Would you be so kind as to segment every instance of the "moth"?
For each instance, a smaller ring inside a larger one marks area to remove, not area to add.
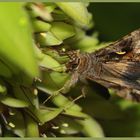
[[[69,82],[69,86],[75,85],[79,80],[82,81],[90,80],[98,83],[107,88],[111,88],[115,89],[117,94],[122,97],[126,99],[135,101],[140,102],[140,29],[138,29],[125,36],[121,39],[111,44],[104,48],[103,48],[91,53],[81,53],[78,51],[73,51],[69,52],[69,54],[70,60],[66,63],[67,71],[72,74],[71,79]]]

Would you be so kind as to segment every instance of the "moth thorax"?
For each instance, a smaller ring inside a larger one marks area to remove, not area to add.
[[[91,63],[91,59],[89,55],[90,54],[84,53],[86,54],[80,54],[79,57],[79,63],[77,67],[77,72],[80,73],[85,73],[90,69],[91,65],[92,61]]]

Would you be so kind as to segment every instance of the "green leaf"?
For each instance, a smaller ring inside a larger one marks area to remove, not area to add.
[[[18,136],[23,137],[25,137],[25,123],[23,115],[20,111],[13,109],[11,109],[9,113],[10,115],[7,120],[8,121],[8,125],[10,128],[14,133],[15,134]]]
[[[79,112],[78,111],[80,112],[82,109],[81,107],[72,101],[71,101],[64,96],[60,94],[55,96],[54,95],[53,99],[51,99],[53,103],[59,107],[65,107],[65,109],[69,109],[75,111]]]
[[[47,23],[43,21],[38,20],[34,19],[36,20],[32,20],[33,27],[35,32],[42,32],[49,31],[50,27],[51,29],[51,24]]]
[[[16,108],[22,108],[27,107],[30,105],[28,103],[22,100],[17,99],[7,96],[1,96],[0,98],[0,102],[4,104],[5,105]]]
[[[1,44],[0,51],[0,59],[2,59],[7,65],[10,64],[19,68],[20,69],[14,70],[17,71],[22,70],[31,77],[39,76],[37,75],[39,74],[37,64],[35,58],[33,46],[32,37],[32,33],[30,25],[28,18],[28,16],[23,7],[23,3],[12,3],[14,2],[5,3],[5,2],[0,4],[0,22],[1,24],[0,29],[1,33],[0,38],[0,46]],[[10,16],[9,14],[10,12]]]
[[[41,60],[40,61],[43,59],[44,55],[40,49],[36,46],[35,47],[35,53],[37,60]]]
[[[0,75],[6,77],[7,78],[12,76],[12,71],[10,71],[10,70],[4,63],[0,61]]]
[[[80,118],[87,118],[88,116],[88,115],[82,112],[74,110],[68,108],[67,110],[66,108],[64,114],[67,115]]]
[[[53,111],[44,110],[40,110],[40,113],[38,113],[42,116],[40,116],[43,123],[47,122],[53,119],[59,115],[63,110],[63,108],[56,108],[58,109],[54,109]]]
[[[89,118],[82,120],[77,120],[78,123],[82,125],[83,128],[81,129],[84,134],[88,137],[104,137],[104,135],[103,131],[101,127],[96,120],[93,119],[89,117]]]
[[[59,89],[60,89],[64,86],[65,82],[69,79],[69,75],[65,73],[61,73],[55,72],[50,73],[44,72],[43,76],[42,74],[43,79],[41,83],[40,82],[36,83],[37,88],[42,91],[53,96],[53,98],[51,99],[53,103],[59,107],[62,107],[68,105],[68,108],[76,111],[81,111],[81,107],[76,104],[72,101],[71,101],[61,94],[59,94]]]
[[[21,86],[19,87],[20,86],[15,86],[13,89],[13,90],[15,97],[21,100],[22,100],[28,104],[30,104],[30,105],[35,107],[38,108],[39,108],[39,105],[38,96],[34,93],[38,91],[35,89],[29,89]]]
[[[42,77],[43,77],[42,82],[36,82],[36,86],[39,90],[43,91],[43,92],[53,96],[55,96],[55,95],[60,93],[59,90],[60,89],[64,86],[65,82],[68,80],[69,76],[69,75],[65,73],[53,72],[50,73],[46,71],[47,72],[41,73],[43,74]],[[58,101],[59,103],[59,98]]]
[[[39,65],[42,67],[54,70],[55,71],[63,71],[63,67],[54,59],[50,56],[48,55],[44,55],[43,59],[40,61]]]
[[[64,41],[57,39],[59,38],[55,37],[53,33],[49,32],[45,33],[41,33],[37,35],[36,36],[37,39],[39,43],[43,46],[48,46],[59,45]]]
[[[54,2],[48,2],[50,3],[47,2],[43,4],[46,5],[45,8],[48,13],[52,13],[57,6]]]
[[[72,121],[72,118],[70,117],[63,116],[61,115],[60,119],[57,120],[56,125],[59,126],[60,133],[63,134],[68,135],[79,134],[77,133],[81,132],[82,125],[81,125],[77,122],[76,121],[75,117]]]
[[[26,130],[26,136],[29,137],[39,137],[39,130],[37,122],[34,121],[36,120],[32,120],[34,119],[29,116],[27,115],[29,114],[25,115],[27,127]]]
[[[7,93],[7,89],[5,84],[1,79],[0,81],[0,94],[2,95],[6,95]]]
[[[91,52],[95,51],[95,48],[97,50],[98,49],[97,46],[99,42],[97,38],[93,37],[91,37],[86,35],[84,36],[79,40],[72,45],[72,48],[77,49],[79,49],[83,52]]]
[[[63,22],[54,22],[51,24],[52,26],[50,30],[58,39],[63,40],[71,37],[75,35],[75,31],[73,26]]]
[[[89,23],[89,15],[86,7],[83,3],[79,2],[57,2],[56,4],[69,16],[74,20],[80,24],[84,24],[82,25],[87,26]]]

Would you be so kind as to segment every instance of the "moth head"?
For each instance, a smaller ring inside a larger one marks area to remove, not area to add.
[[[79,53],[78,49],[77,51],[71,51],[67,53],[67,54],[69,58],[69,60],[66,64],[67,72],[71,72],[77,70],[80,60]]]

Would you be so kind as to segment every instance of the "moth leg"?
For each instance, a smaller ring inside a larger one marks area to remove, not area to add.
[[[135,100],[135,101],[140,102],[140,91],[135,89],[134,88],[131,92],[132,95]]]
[[[67,81],[64,85],[59,91],[61,93],[67,93],[71,88],[75,86],[79,79],[79,75],[76,71],[74,74],[73,73],[70,79],[70,80]]]
[[[127,100],[135,101],[136,102],[140,102],[140,91],[135,89],[132,89],[124,88],[122,89],[117,91],[117,95],[119,95],[121,97],[126,99]]]

